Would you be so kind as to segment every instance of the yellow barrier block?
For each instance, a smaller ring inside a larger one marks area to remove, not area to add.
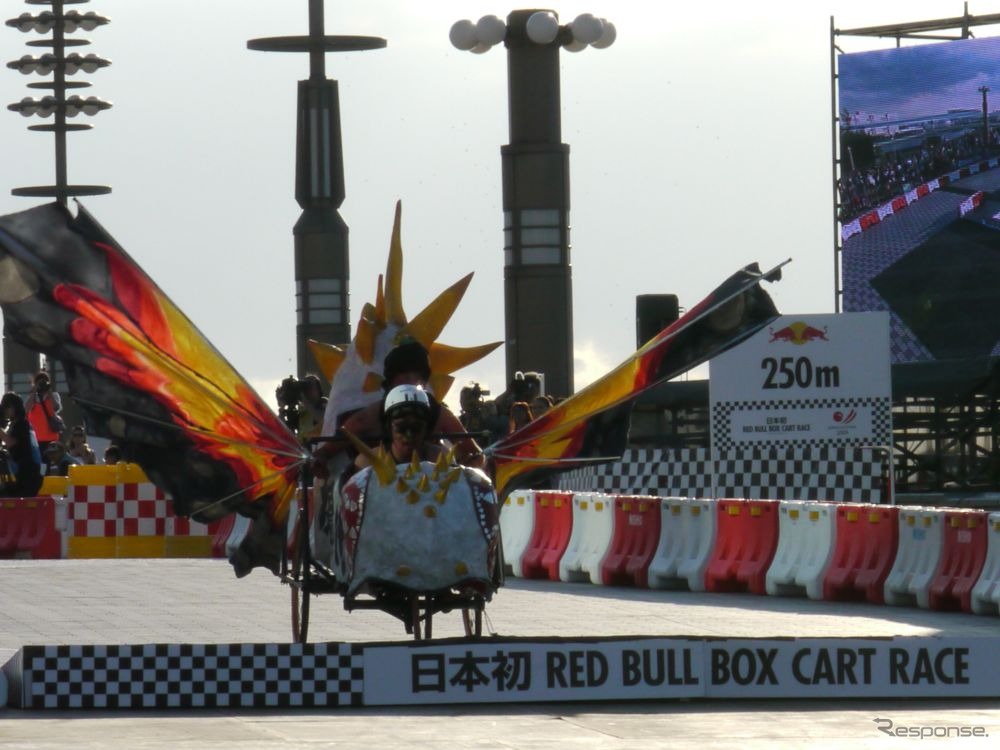
[[[177,537],[165,537],[165,557],[170,558],[206,558],[212,556],[212,550],[213,536],[201,536]]]
[[[750,510],[750,514],[752,517],[761,516],[762,514],[762,508],[759,506],[751,506]]]
[[[73,537],[67,539],[67,559],[105,559],[117,557],[117,539],[113,537]]]
[[[64,496],[68,494],[68,477],[52,475],[46,475],[44,478],[38,494],[43,496],[50,495],[57,495]]]
[[[595,502],[595,511],[603,511],[604,506],[603,502],[599,501]],[[1000,525],[998,525],[998,528],[1000,528]]]
[[[796,509],[791,509],[787,511],[788,516],[793,520],[798,519],[799,515],[799,511]]]
[[[69,467],[68,484],[80,486],[92,486],[96,485],[107,486],[113,486],[118,484],[119,465],[73,465]]]
[[[166,556],[166,538],[161,536],[125,536],[116,538],[116,558],[162,558]]]
[[[133,483],[148,483],[149,479],[142,469],[138,464],[130,463],[120,463],[118,466],[118,480],[120,484]]]
[[[579,502],[579,506],[581,510],[587,510],[588,508],[588,501],[584,500]]]

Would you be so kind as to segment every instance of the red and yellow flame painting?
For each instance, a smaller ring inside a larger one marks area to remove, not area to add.
[[[296,486],[297,468],[303,461],[303,452],[296,439],[244,380],[144,273],[109,244],[94,243],[106,256],[114,302],[76,284],[57,284],[52,293],[56,302],[78,316],[69,325],[71,340],[95,353],[94,368],[126,387],[149,395],[164,406],[200,450],[232,468],[249,501],[270,495],[272,516],[283,517]]]

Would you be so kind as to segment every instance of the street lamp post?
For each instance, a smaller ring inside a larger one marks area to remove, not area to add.
[[[989,122],[988,113],[988,101],[987,96],[990,90],[987,86],[981,86],[978,90],[982,96],[983,135],[983,149],[984,155],[988,155],[990,142]]]
[[[465,20],[456,22],[450,30],[451,43],[459,49],[481,54],[502,41],[507,49],[508,71],[509,144],[501,147],[504,230],[506,374],[509,382],[516,371],[543,371],[547,392],[567,396],[574,391],[573,365],[572,292],[569,225],[569,145],[562,143],[559,65],[559,48],[577,52],[590,45],[602,49],[613,43],[616,33],[612,23],[585,13],[562,27],[555,12],[548,10],[516,10],[509,14],[505,23],[495,16],[485,16],[475,23]]]
[[[78,30],[90,31],[108,23],[108,19],[93,12],[65,11],[65,6],[86,3],[90,0],[25,0],[26,4],[51,8],[35,14],[27,12],[6,21],[6,25],[27,34],[33,32],[51,37],[29,40],[26,45],[33,48],[51,48],[51,52],[37,56],[28,54],[7,63],[7,67],[23,74],[52,79],[27,83],[32,90],[51,90],[51,94],[39,98],[27,97],[8,105],[8,109],[27,117],[36,116],[51,122],[28,126],[31,131],[53,133],[55,144],[55,184],[16,188],[11,191],[14,196],[54,198],[65,206],[70,197],[110,194],[112,188],[101,185],[70,184],[68,180],[66,136],[68,132],[90,130],[92,125],[67,121],[81,114],[92,116],[113,106],[95,96],[66,95],[70,91],[87,88],[92,84],[70,78],[81,72],[89,74],[110,65],[109,61],[91,53],[82,55],[72,49],[89,45],[89,41],[72,36]],[[23,392],[30,388],[31,378],[39,366],[39,354],[4,337],[3,344],[6,389]],[[61,373],[53,373],[55,386],[60,386]]]
[[[350,341],[348,228],[338,211],[345,197],[338,87],[337,81],[325,77],[325,53],[371,50],[386,47],[386,40],[376,37],[324,35],[324,0],[309,0],[309,34],[305,36],[271,37],[249,40],[247,45],[250,50],[276,52],[305,52],[309,54],[310,77],[298,83],[298,103],[295,199],[303,210],[293,230],[294,240],[297,319],[297,369],[300,377],[313,369],[308,339],[338,344]]]

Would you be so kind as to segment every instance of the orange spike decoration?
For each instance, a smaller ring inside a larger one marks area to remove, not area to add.
[[[469,285],[473,274],[467,275],[441,293],[411,320],[405,313],[402,298],[403,259],[401,237],[401,204],[397,201],[385,275],[379,277],[374,304],[369,303],[363,307],[354,338],[346,350],[311,340],[310,347],[324,375],[331,385],[323,432],[327,435],[334,435],[340,415],[368,406],[381,398],[382,367],[385,356],[397,345],[407,339],[417,340],[428,350],[432,373],[428,387],[439,400],[444,398],[452,382],[451,373],[484,357],[500,346],[500,342],[465,348],[441,344],[435,341],[455,312]]]

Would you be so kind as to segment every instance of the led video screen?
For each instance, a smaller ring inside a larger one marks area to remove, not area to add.
[[[840,126],[840,169],[837,190],[841,240],[842,309],[846,311],[888,310],[891,318],[891,347],[893,363],[976,359],[1000,354],[1000,38],[974,39],[838,55],[838,115]]]

